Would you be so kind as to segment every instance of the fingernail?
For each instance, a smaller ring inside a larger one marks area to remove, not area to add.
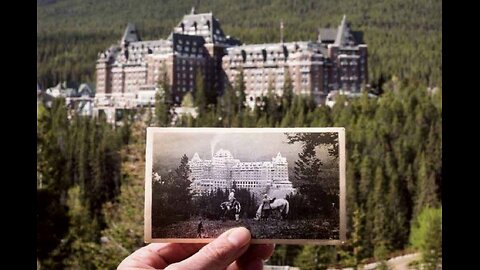
[[[226,239],[236,247],[242,247],[246,245],[250,240],[251,239],[251,235],[249,231],[245,228],[241,227],[237,228],[235,228],[231,230]]]

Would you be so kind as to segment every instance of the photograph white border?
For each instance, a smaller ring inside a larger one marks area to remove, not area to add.
[[[337,132],[339,143],[339,173],[340,181],[339,186],[340,190],[339,207],[340,222],[339,227],[339,239],[334,240],[322,239],[252,239],[251,243],[256,244],[264,244],[268,243],[283,244],[307,244],[330,245],[340,245],[345,243],[346,239],[346,226],[347,222],[346,211],[346,153],[345,128],[341,127],[316,128],[180,128],[176,128],[147,127],[146,149],[145,184],[144,231],[144,239],[145,243],[209,243],[216,238],[152,238],[152,225],[151,221],[152,197],[152,186],[153,144],[154,134],[163,132],[170,133],[178,132],[183,133],[187,132],[198,133],[264,133],[269,132],[282,133],[315,132]]]

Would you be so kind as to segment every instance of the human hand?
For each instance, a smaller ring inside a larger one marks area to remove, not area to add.
[[[274,248],[274,244],[266,244],[250,245],[251,235],[249,231],[242,227],[231,229],[225,232],[209,244],[189,244],[167,243],[153,243],[139,249],[123,260],[116,270],[166,269],[171,270],[184,269],[191,270],[238,270],[242,269],[255,270],[263,268],[263,260],[267,259],[272,255]]]

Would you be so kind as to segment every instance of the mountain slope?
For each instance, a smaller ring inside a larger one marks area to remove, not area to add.
[[[360,3],[354,0],[337,1],[333,0],[293,0],[285,1],[275,0],[267,1],[203,0],[184,1],[166,0],[162,1],[108,0],[99,1],[85,0],[38,0],[37,5],[37,57],[38,79],[42,85],[51,84],[62,79],[77,81],[93,81],[95,61],[98,52],[120,39],[125,26],[129,22],[135,23],[144,39],[154,39],[165,38],[171,30],[192,7],[196,7],[197,12],[212,12],[219,19],[226,34],[239,38],[246,43],[257,43],[276,42],[280,39],[279,22],[284,21],[286,41],[303,40],[315,40],[317,36],[317,29],[321,27],[336,27],[345,13],[355,30],[365,31],[364,41],[369,45],[371,82],[378,81],[382,74],[388,78],[394,75],[436,85],[441,84],[441,53],[442,9],[440,0],[385,0],[381,1],[365,0]]]

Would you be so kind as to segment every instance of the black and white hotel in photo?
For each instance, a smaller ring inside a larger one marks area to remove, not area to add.
[[[345,133],[344,128],[147,128],[145,215],[145,242],[208,242],[229,228],[243,226],[249,229],[256,243],[301,243],[338,244],[345,240]]]

